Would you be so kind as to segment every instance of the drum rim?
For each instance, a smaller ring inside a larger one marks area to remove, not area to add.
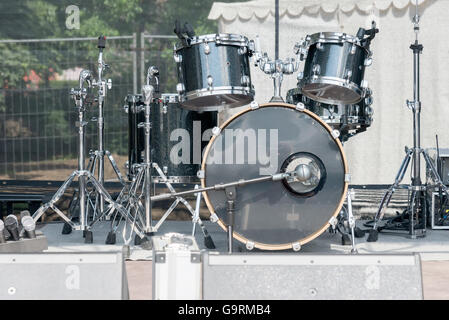
[[[193,37],[190,42],[190,45],[186,45],[178,42],[175,46],[175,51],[178,51],[182,49],[193,45],[200,44],[206,42],[215,42],[218,40],[225,41],[227,45],[236,45],[240,47],[243,46],[249,46],[249,40],[247,37],[240,34],[230,33],[216,33],[214,34],[208,34],[196,36]]]
[[[371,89],[368,88],[364,97],[359,101],[355,103],[350,104],[340,103],[334,104],[330,104],[314,100],[307,96],[303,94],[302,89],[299,87],[295,87],[288,90],[287,89],[286,99],[291,96],[300,94],[306,96],[306,98],[313,101],[314,102],[331,106],[344,106],[344,107],[357,105],[358,104],[363,101],[363,106],[365,107],[369,107],[373,105],[373,100],[372,93]],[[303,103],[306,105],[305,101],[300,101]],[[370,98],[368,102],[367,103],[366,99]]]
[[[231,108],[244,106],[245,104],[249,103],[254,100],[255,90],[250,87],[224,86],[217,87],[213,87],[211,90],[207,88],[199,89],[190,91],[181,95],[180,103],[182,107],[191,110],[197,110],[212,111],[221,110],[225,107]],[[237,94],[241,95],[248,96],[251,100],[242,104],[240,103],[236,103],[216,106],[198,107],[194,107],[184,105],[184,102],[189,101],[193,101],[197,98],[218,95],[215,93],[222,94]]]
[[[362,87],[351,81],[348,82],[337,77],[317,76],[316,79],[309,78],[305,78],[300,81],[298,85],[304,95],[313,100],[323,103],[333,105],[352,105],[356,104],[366,97],[364,95],[365,90]],[[324,99],[320,97],[310,96],[308,92],[304,90],[304,85],[308,84],[329,84],[334,85],[351,90],[360,96],[360,99],[352,102],[345,102],[333,99]]]
[[[313,34],[306,36],[305,40],[308,47],[319,42],[326,43],[341,43],[346,42],[354,44],[365,50],[369,54],[372,52],[367,48],[362,46],[360,39],[355,36],[346,33],[336,32],[318,32]]]
[[[348,165],[341,141],[332,134],[333,129],[312,112],[306,109],[298,109],[295,105],[279,102],[271,102],[269,103],[261,104],[258,109],[268,107],[284,107],[296,110],[297,111],[306,113],[321,124],[329,133],[333,137],[341,154],[344,167],[344,175],[345,175],[343,191],[340,201],[335,211],[328,221],[319,229],[310,235],[297,241],[293,242],[278,244],[269,244],[253,241],[234,231],[232,237],[244,244],[251,243],[255,245],[253,247],[264,250],[282,250],[293,249],[293,246],[298,243],[302,246],[302,245],[311,241],[318,237],[328,229],[330,225],[330,221],[336,218],[343,206],[348,190],[349,183],[346,178],[348,174]],[[213,135],[210,140],[204,152],[203,158],[201,166],[201,171],[204,173],[203,178],[200,179],[202,188],[205,188],[206,163],[211,147],[218,135]],[[241,115],[254,110],[253,108],[249,107],[235,114],[219,126],[221,132],[230,123]],[[206,191],[203,194],[205,202],[211,216],[215,211],[213,206]],[[225,231],[227,230],[225,223],[219,217],[217,222],[221,228]]]

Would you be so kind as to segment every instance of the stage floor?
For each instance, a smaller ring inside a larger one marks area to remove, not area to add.
[[[405,234],[398,235],[380,233],[378,242],[369,243],[363,238],[356,239],[356,245],[359,253],[368,254],[408,253],[415,252],[420,254],[422,262],[422,268],[424,292],[424,299],[449,299],[449,246],[449,230],[428,230],[426,238],[412,239],[407,238]],[[40,226],[40,230],[47,236],[49,247],[48,252],[82,252],[121,251],[124,243],[121,234],[121,229],[117,234],[117,244],[113,245],[103,244],[110,227],[109,222],[102,222],[95,225],[93,229],[93,244],[84,244],[81,232],[75,231],[68,235],[61,235],[62,223],[52,223]],[[133,240],[130,245],[131,254],[126,264],[130,295],[130,299],[151,299],[152,279],[152,251],[143,249],[139,246],[133,246]],[[303,246],[299,252],[290,251],[289,254],[315,253],[320,254],[349,254],[351,247],[341,245],[341,235],[325,232],[318,238]],[[215,244],[218,251],[226,251],[226,234],[217,224],[205,221],[205,225]],[[158,234],[173,232],[188,234],[192,233],[192,223],[188,221],[166,221],[159,230]],[[200,228],[197,225],[196,237],[199,247],[206,250]],[[235,241],[236,251],[245,250],[239,243]]]
[[[356,238],[356,246],[359,253],[368,254],[395,253],[409,253],[413,252],[420,253],[422,260],[449,260],[449,230],[428,230],[425,238],[409,239],[405,233],[397,234],[383,232],[379,234],[379,240],[375,242],[366,242],[366,238]],[[93,244],[85,244],[80,231],[74,231],[68,235],[61,235],[63,223],[51,223],[40,226],[40,230],[47,236],[49,247],[48,251],[56,252],[65,251],[116,251],[121,250],[124,243],[122,236],[122,227],[117,232],[117,245],[105,245],[105,240],[110,228],[110,222],[104,221],[96,224],[93,229]],[[316,239],[304,245],[298,253],[290,251],[291,254],[311,253],[332,254],[349,254],[352,246],[341,246],[341,236],[326,231]],[[216,250],[223,252],[227,250],[226,233],[215,223],[203,221],[216,246]],[[192,223],[188,221],[165,221],[161,226],[157,234],[164,234],[170,232],[176,232],[184,234],[192,234]],[[139,246],[134,246],[134,238],[130,244],[131,254],[128,260],[151,260],[153,251],[143,249]],[[206,249],[201,230],[197,225],[195,236],[200,249]],[[240,242],[234,241],[236,251],[247,251]],[[356,221],[362,227],[363,221]]]

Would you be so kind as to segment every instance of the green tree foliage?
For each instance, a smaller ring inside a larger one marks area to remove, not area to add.
[[[97,37],[101,34],[108,36],[137,35],[139,47],[141,33],[157,35],[173,35],[174,24],[175,20],[191,23],[198,35],[218,32],[216,21],[207,20],[207,17],[214,0],[57,0],[1,0],[0,5],[0,39],[36,39]],[[37,119],[34,124],[19,117],[15,123],[28,126],[25,131],[37,135],[66,137],[75,135],[75,130],[71,124],[75,119],[67,114],[67,110],[73,110],[72,102],[67,95],[69,88],[75,84],[56,80],[54,74],[73,68],[87,68],[95,72],[98,53],[95,41],[73,42],[35,43],[0,43],[0,129],[8,114],[18,114],[17,109],[19,101],[27,101],[27,112],[36,114]],[[108,104],[113,99],[116,104],[122,104],[123,98],[129,92],[129,84],[133,82],[125,79],[132,79],[132,65],[118,62],[129,61],[133,49],[129,41],[121,43],[117,42],[111,48],[112,42],[107,44],[108,48],[105,52],[105,61],[112,66],[107,76],[112,78],[114,83],[126,83],[128,86],[113,86],[114,93],[108,97]],[[161,72],[162,87],[166,92],[173,90],[177,81],[173,56],[173,41],[161,40],[153,40],[145,45],[145,67],[150,63],[160,66]],[[68,16],[66,10],[69,5],[76,5],[79,9],[79,29],[69,29],[66,24]],[[123,129],[123,118],[118,118],[112,114],[106,114],[108,130],[117,132]],[[108,149],[126,152],[124,145],[127,137],[110,138]],[[37,83],[30,83],[33,75],[39,79],[38,90],[34,90]],[[136,56],[140,59],[140,51]]]

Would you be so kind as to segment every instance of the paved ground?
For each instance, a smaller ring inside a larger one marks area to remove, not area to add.
[[[380,234],[378,242],[369,243],[362,239],[357,239],[357,248],[359,253],[373,254],[380,253],[407,253],[416,252],[420,253],[422,261],[422,273],[425,299],[449,299],[449,230],[428,230],[426,238],[412,240],[402,235]],[[94,244],[84,244],[80,231],[67,235],[60,235],[62,224],[58,223],[44,225],[41,229],[48,238],[50,252],[65,251],[114,251],[121,250],[123,245],[121,233],[117,234],[118,243],[114,245],[105,245],[104,240],[109,229],[109,223],[102,223],[95,226],[94,231]],[[130,244],[131,254],[126,264],[130,295],[130,299],[152,299],[152,250],[144,250],[139,246]],[[315,240],[303,246],[300,252],[290,254],[313,253],[344,254],[350,252],[350,247],[341,245],[339,235],[326,232]],[[168,221],[162,225],[159,233],[176,232],[187,234],[191,233],[192,227],[191,221]],[[216,224],[205,222],[206,226],[214,241],[218,251],[226,251],[226,234]],[[197,227],[196,239],[201,249],[205,249],[201,232]]]

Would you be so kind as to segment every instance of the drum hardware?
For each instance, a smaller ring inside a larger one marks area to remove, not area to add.
[[[122,205],[114,201],[101,183],[95,178],[93,174],[85,169],[85,127],[88,123],[84,119],[84,115],[89,97],[88,89],[92,89],[92,73],[88,70],[84,70],[80,72],[79,81],[79,89],[72,89],[70,94],[75,101],[78,112],[78,121],[76,124],[78,128],[79,147],[78,170],[74,171],[61,186],[49,201],[41,206],[32,216],[35,222],[49,209],[51,209],[64,220],[66,224],[70,226],[72,230],[82,230],[85,234],[85,243],[92,243],[93,240],[90,228],[87,224],[86,205],[87,185],[89,182],[99,195],[100,194],[109,205],[120,212],[121,215],[128,221],[132,220],[127,212]],[[75,178],[78,178],[79,188],[79,225],[72,222],[56,205],[57,201],[61,198],[66,190],[71,184]],[[136,227],[134,231],[138,236],[143,237],[143,235]],[[88,88],[83,87],[85,82],[88,84]]]
[[[187,201],[182,197],[177,197],[173,203],[156,224],[153,229],[154,232],[157,232],[160,227],[180,202],[185,206],[192,216],[193,227],[192,228],[192,236],[196,235],[195,234],[195,227],[197,223],[200,227],[204,237],[204,242],[205,246],[209,249],[215,249],[215,245],[211,237],[201,219],[199,215],[200,206],[201,198],[201,192],[197,192],[193,194],[196,196],[196,202],[195,211]],[[170,193],[176,193],[176,191],[167,177],[161,169],[157,163],[152,163],[153,168],[158,172],[161,182],[165,184]],[[195,189],[198,189],[198,185],[195,185]]]
[[[211,249],[215,248],[213,241],[199,217],[199,211],[197,213],[183,197],[177,197],[172,204],[157,223],[153,226],[151,207],[151,185],[154,179],[166,185],[170,192],[175,192],[170,179],[165,175],[168,170],[164,165],[164,172],[159,166],[157,162],[152,161],[151,144],[151,131],[152,127],[151,118],[151,104],[154,100],[155,87],[158,88],[159,82],[158,76],[159,72],[156,67],[152,66],[148,69],[147,78],[147,83],[142,89],[144,101],[145,122],[139,123],[137,127],[144,130],[145,137],[144,140],[144,162],[133,164],[135,174],[132,179],[128,201],[131,203],[130,210],[134,211],[136,216],[143,215],[145,223],[144,229],[147,234],[151,235],[159,229],[162,224],[176,207],[180,203],[184,204],[197,224],[201,227],[204,237],[206,247]],[[153,177],[152,168],[156,171],[158,176]],[[166,96],[163,95],[162,100],[167,103]],[[144,200],[144,208],[142,208],[141,201]],[[197,206],[198,211],[200,206]]]
[[[309,35],[300,42],[295,45],[295,51],[300,60],[305,60],[304,70],[298,74],[298,88],[302,89],[303,94],[316,101],[328,104],[342,104],[346,105],[351,104],[355,104],[365,97],[368,86],[367,82],[364,78],[365,67],[371,65],[372,61],[372,53],[369,49],[371,41],[379,30],[377,29],[374,21],[373,21],[371,30],[366,30],[360,27],[356,37],[344,33],[326,32],[322,32]]]
[[[415,36],[415,42],[411,44],[410,48],[413,52],[414,58],[414,62],[413,66],[414,72],[414,97],[413,101],[407,100],[406,105],[413,113],[413,148],[404,147],[406,154],[398,172],[396,176],[394,184],[389,188],[382,199],[378,210],[375,216],[372,228],[369,232],[367,241],[374,242],[378,240],[378,233],[380,229],[378,225],[396,189],[403,188],[410,190],[411,194],[408,203],[408,207],[404,215],[408,214],[408,236],[413,239],[417,237],[425,237],[426,233],[426,208],[424,192],[428,189],[428,186],[422,184],[421,178],[420,157],[422,155],[427,165],[431,179],[442,191],[447,198],[449,195],[448,190],[442,181],[426,150],[422,149],[420,145],[420,115],[421,111],[420,90],[420,55],[424,47],[418,41],[420,17],[418,11],[418,1],[415,2],[416,9],[413,21]],[[400,185],[410,162],[412,160],[411,184],[407,185]]]
[[[371,89],[367,88],[365,98],[360,101],[359,103],[351,105],[331,105],[312,100],[303,94],[301,89],[299,87],[288,90],[286,97],[286,102],[295,105],[300,104],[317,115],[325,122],[335,130],[337,130],[340,134],[339,138],[342,143],[347,141],[350,138],[362,132],[366,131],[373,121],[373,110],[371,106],[373,102],[372,93]]]
[[[183,196],[213,190],[223,190],[228,200],[226,205],[227,207],[228,221],[227,232],[228,252],[232,254],[233,248],[232,244],[233,236],[234,214],[235,207],[234,204],[236,197],[236,187],[240,187],[252,184],[270,181],[280,181],[291,176],[296,175],[296,172],[291,172],[289,173],[279,173],[267,176],[264,176],[247,180],[243,179],[236,181],[220,184],[208,187],[204,187],[200,188],[196,187],[192,190],[177,192],[172,191],[168,193],[156,195],[151,197],[151,201],[158,201],[175,198],[176,200]]]
[[[107,92],[107,90],[112,88],[112,79],[107,80],[103,79],[103,73],[109,66],[103,61],[103,51],[106,46],[106,37],[101,35],[98,39],[98,44],[97,46],[99,50],[98,63],[98,80],[93,79],[92,86],[98,88],[98,116],[97,120],[98,134],[98,150],[94,151],[90,151],[89,167],[88,170],[93,174],[95,174],[95,169],[98,163],[98,182],[104,187],[104,159],[106,155],[109,160],[111,165],[121,184],[125,186],[126,184],[112,155],[108,150],[105,150],[104,143],[104,103]],[[105,213],[104,208],[104,197],[100,194],[97,193],[93,215],[95,220],[97,214],[103,217]]]
[[[264,73],[269,75],[273,79],[274,91],[273,96],[269,102],[285,102],[281,96],[281,87],[283,79],[283,74],[289,75],[295,73],[299,68],[299,63],[300,59],[297,51],[295,51],[297,58],[291,58],[284,61],[279,59],[271,60],[268,56],[266,52],[262,53],[260,45],[260,40],[257,35],[255,41],[250,41],[250,48],[255,48],[251,51],[254,51],[254,65],[259,67]]]
[[[104,149],[104,102],[107,90],[112,88],[112,83],[111,78],[107,80],[103,79],[103,73],[109,66],[103,61],[103,51],[106,45],[106,37],[101,35],[98,39],[97,48],[99,49],[98,64],[98,79],[91,79],[91,87],[98,87],[98,95],[95,100],[98,104],[98,117],[90,120],[97,122],[98,134],[98,150],[89,150],[89,161],[86,170],[95,176],[97,166],[98,168],[98,182],[104,187],[104,157],[106,156],[121,184],[126,188],[126,184],[112,155],[109,151]],[[88,221],[90,216],[90,208],[92,208],[92,219],[91,226],[101,219],[110,217],[110,214],[104,210],[104,197],[93,189],[87,190],[86,199],[88,204],[86,208],[86,221]],[[73,202],[70,207],[76,209],[79,198],[75,195],[76,189],[72,196]],[[64,224],[62,233],[67,234],[71,232],[70,225]],[[92,192],[94,192],[96,202],[92,202],[91,197]],[[72,212],[72,220],[79,214],[76,212]]]

